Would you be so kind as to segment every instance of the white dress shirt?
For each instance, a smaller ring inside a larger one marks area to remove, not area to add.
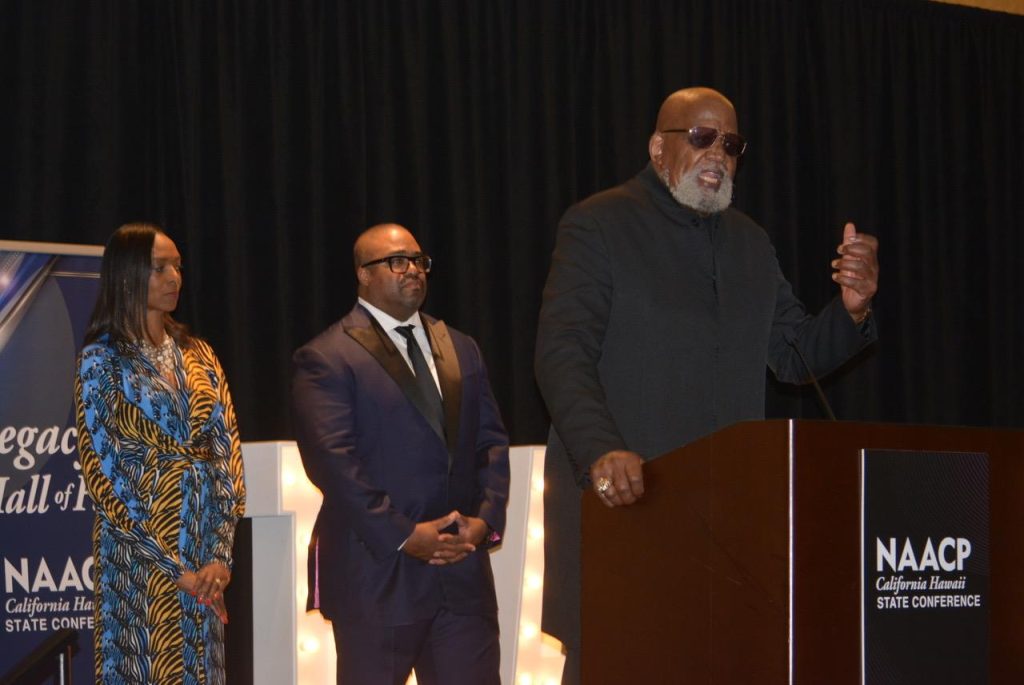
[[[433,377],[434,382],[438,389],[439,394],[443,397],[440,387],[435,363],[427,335],[418,311],[404,321],[398,320],[379,309],[360,297],[357,301],[366,308],[387,333],[398,349],[409,367],[415,374],[408,350],[407,339],[397,329],[401,326],[412,324],[414,326],[413,333]]]

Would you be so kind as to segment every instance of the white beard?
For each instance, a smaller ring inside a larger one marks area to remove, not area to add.
[[[733,181],[724,167],[717,165],[706,165],[700,168],[695,167],[684,174],[675,186],[670,185],[668,170],[663,171],[662,178],[675,200],[680,204],[695,210],[703,214],[711,214],[720,212],[727,208],[731,203],[733,191]],[[713,190],[701,184],[698,177],[701,172],[710,169],[721,173],[721,183],[717,189]]]

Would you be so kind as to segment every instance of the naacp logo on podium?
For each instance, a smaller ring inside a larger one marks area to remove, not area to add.
[[[862,675],[864,685],[960,683],[983,685],[989,682],[989,465],[986,453],[967,453],[867,450],[862,455],[861,473],[862,517]]]

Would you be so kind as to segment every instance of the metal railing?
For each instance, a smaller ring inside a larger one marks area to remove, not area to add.
[[[0,685],[38,685],[44,683],[56,683],[60,685],[71,685],[71,661],[73,654],[78,651],[78,630],[64,629],[53,634],[11,669],[0,677]]]

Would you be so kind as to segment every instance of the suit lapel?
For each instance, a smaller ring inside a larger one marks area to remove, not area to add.
[[[456,353],[445,323],[442,321],[430,319],[421,314],[427,330],[442,392],[446,434],[448,438],[449,460],[457,445],[461,407],[462,385],[461,373]]]
[[[444,442],[445,438],[443,431],[445,427],[433,425],[429,418],[430,414],[427,402],[421,395],[414,376],[403,356],[389,336],[375,319],[367,312],[359,307],[349,321],[343,325],[347,334],[367,350],[381,365],[385,371],[398,385],[403,393],[431,425],[438,437]],[[445,412],[446,424],[451,425],[447,399],[448,390],[443,379],[441,385]],[[458,383],[458,370],[456,361],[456,380]],[[439,378],[442,378],[440,365],[438,367]],[[454,358],[453,348],[450,356]],[[457,384],[455,390],[461,390]],[[447,341],[447,330],[444,337]],[[450,339],[447,346],[451,347]]]

